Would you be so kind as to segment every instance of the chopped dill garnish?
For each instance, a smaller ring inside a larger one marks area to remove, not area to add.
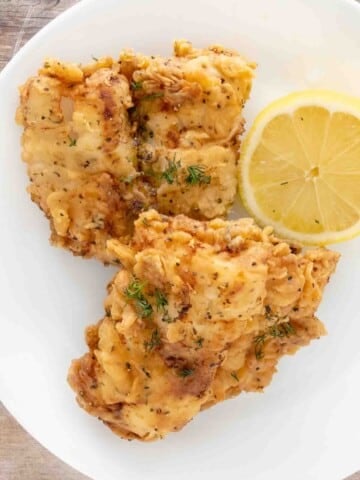
[[[265,341],[268,337],[277,338],[281,338],[288,337],[291,335],[296,335],[296,331],[293,325],[288,322],[284,322],[284,323],[272,325],[263,333],[259,335],[254,338],[254,346],[255,356],[257,360],[262,359],[264,355],[263,352],[263,348]]]
[[[290,336],[291,335],[296,333],[294,328],[290,323],[286,322],[279,324],[272,325],[274,326],[269,327],[268,331],[270,336],[275,337],[281,338]]]
[[[71,147],[76,146],[77,142],[77,139],[73,138],[72,139],[69,135],[68,140],[69,138],[69,146]]]
[[[146,318],[147,318],[152,315],[153,311],[153,309],[151,305],[145,298],[141,298],[141,299],[136,300],[136,304],[141,317]]]
[[[188,184],[192,185],[201,184],[210,184],[211,180],[211,176],[205,174],[205,167],[201,165],[193,165],[187,167],[187,172],[188,174],[185,180]]]
[[[231,377],[233,377],[238,383],[239,381],[239,379],[236,373],[237,372],[231,372]]]
[[[266,333],[259,335],[254,338],[254,342],[255,346],[254,351],[255,349],[255,356],[257,360],[259,360],[263,358],[263,347],[266,337]]]
[[[174,156],[174,159],[169,161],[168,166],[168,168],[161,173],[161,177],[160,178],[165,180],[169,184],[173,184],[177,179],[178,171],[181,167],[181,163],[180,161],[176,161],[176,156]]]
[[[155,330],[153,330],[150,340],[144,342],[144,346],[147,352],[151,351],[155,348],[161,344],[161,340],[159,332],[156,328]]]
[[[156,288],[155,295],[155,300],[158,312],[160,310],[165,310],[165,308],[168,304],[168,301],[165,295],[161,290],[157,289]]]
[[[178,373],[179,376],[183,378],[185,378],[192,375],[194,373],[194,369],[190,368],[182,368]]]
[[[138,90],[142,89],[143,85],[142,86],[142,82],[131,82],[131,88],[134,90]]]
[[[147,318],[152,315],[153,309],[151,305],[145,297],[143,293],[143,289],[145,284],[144,282],[140,282],[138,279],[134,279],[128,286],[124,291],[125,296],[130,300],[134,300],[135,304],[137,308],[138,312],[142,318]]]
[[[141,282],[137,279],[134,279],[128,286],[125,290],[125,294],[128,298],[133,299],[137,299],[142,293],[143,289],[145,285],[145,282]]]
[[[91,55],[91,58],[96,62],[98,62],[98,58],[93,55]]]

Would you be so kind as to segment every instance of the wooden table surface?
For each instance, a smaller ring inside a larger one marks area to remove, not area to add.
[[[35,440],[29,436],[0,403],[0,480],[86,480],[86,477],[73,470],[51,454]],[[0,0],[0,71],[17,51],[45,24],[79,0]],[[345,480],[360,480],[360,472],[353,475]]]

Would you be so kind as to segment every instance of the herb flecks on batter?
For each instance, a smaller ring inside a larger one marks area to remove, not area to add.
[[[193,165],[187,167],[187,176],[185,180],[187,184],[193,185],[210,184],[211,180],[211,176],[205,174],[206,170],[204,166],[200,165]]]
[[[153,312],[152,305],[148,301],[144,295],[143,291],[145,284],[144,282],[140,282],[138,279],[134,279],[128,286],[124,291],[126,298],[130,300],[133,300],[136,306],[137,310],[139,314],[142,318],[147,318],[151,316]]]

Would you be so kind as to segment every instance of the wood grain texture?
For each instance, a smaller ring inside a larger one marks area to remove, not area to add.
[[[68,8],[80,0],[0,0],[0,71],[12,57],[33,35],[51,20]]]
[[[62,462],[44,448],[27,433],[22,428],[0,403],[0,480],[86,480],[87,478]]]
[[[6,410],[0,403],[0,480],[87,480],[84,476],[76,472],[51,454],[24,431],[12,416]],[[0,0],[0,71],[18,50],[42,27],[59,14],[80,0]],[[360,472],[353,475],[345,480],[360,480]]]

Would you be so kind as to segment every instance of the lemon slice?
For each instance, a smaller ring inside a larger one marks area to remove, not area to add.
[[[360,99],[329,91],[313,90],[291,94],[272,103],[258,115],[242,146],[240,166],[240,195],[245,206],[261,225],[272,225],[278,234],[308,244],[322,245],[341,241],[352,238],[360,233]]]

